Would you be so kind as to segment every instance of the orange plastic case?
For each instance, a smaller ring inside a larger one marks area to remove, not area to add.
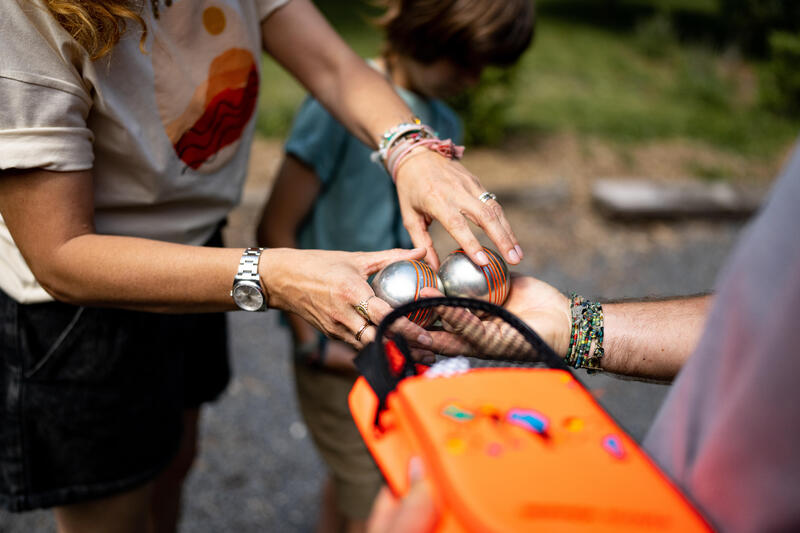
[[[709,531],[709,526],[686,499],[567,371],[549,369],[483,368],[448,377],[413,376],[402,381],[388,397],[386,407],[375,426],[377,398],[364,378],[359,378],[348,398],[355,422],[393,491],[400,496],[408,490],[408,460],[413,454],[422,458],[427,478],[431,481],[440,514],[437,531],[441,533],[469,532],[580,531],[674,531],[678,532]]]

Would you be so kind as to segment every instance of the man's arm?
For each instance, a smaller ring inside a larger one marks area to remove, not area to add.
[[[628,376],[662,380],[671,380],[676,375],[696,346],[702,332],[712,297],[708,295],[657,301],[629,302],[603,304],[605,338],[604,342],[605,354],[601,361],[601,368],[606,371]]]
[[[708,295],[659,301],[629,302],[603,304],[605,353],[601,360],[601,368],[607,372],[634,377],[657,380],[672,380],[698,343],[712,297]],[[524,321],[560,356],[565,357],[569,348],[572,324],[569,299],[547,283],[531,277],[515,276],[505,307]],[[435,331],[436,348],[443,354],[471,353],[478,357],[488,358],[510,356],[537,360],[538,354],[519,349],[527,345],[515,330],[506,324],[493,321],[481,321],[474,315],[460,309],[440,308],[438,312],[448,324],[448,329],[457,335]],[[424,289],[421,296],[430,297],[440,295],[435,289]]]

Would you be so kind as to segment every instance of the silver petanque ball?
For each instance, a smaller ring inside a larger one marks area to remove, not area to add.
[[[380,271],[372,280],[371,285],[376,295],[394,308],[406,303],[419,299],[421,290],[426,287],[434,287],[444,293],[442,282],[430,266],[423,262],[414,260],[405,260],[390,264]],[[432,308],[418,310],[408,315],[409,319],[423,327],[429,326],[435,319]]]
[[[476,298],[501,306],[505,301],[510,290],[510,278],[507,265],[503,258],[494,250],[484,247],[483,249],[489,258],[489,264],[482,267],[475,264],[462,249],[455,250],[445,258],[440,267],[438,273],[444,287],[444,291],[447,296],[456,297]]]

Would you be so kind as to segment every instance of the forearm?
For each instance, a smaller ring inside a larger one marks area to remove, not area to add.
[[[604,324],[604,344],[605,354],[601,361],[602,370],[618,374],[660,380],[669,380],[675,376],[694,349],[703,329],[708,308],[711,302],[712,296],[699,296],[663,301],[611,303],[603,304]]]
[[[242,249],[209,248],[181,245],[130,237],[110,236],[88,233],[68,240],[53,250],[47,261],[37,260],[32,261],[34,273],[44,288],[56,299],[80,305],[92,305],[133,309],[157,312],[191,312],[224,311],[236,309],[229,294]]]
[[[378,138],[389,128],[412,118],[412,113],[403,100],[399,97],[385,78],[367,65],[365,61],[352,51],[308,0],[294,0],[261,23],[264,49],[288,70],[351,132],[370,147],[377,147]]]
[[[357,56],[353,56],[339,65],[335,72],[333,83],[318,95],[320,102],[336,116],[353,134],[370,147],[377,148],[377,142],[385,131],[398,124],[412,121],[413,115],[411,111],[386,80]]]

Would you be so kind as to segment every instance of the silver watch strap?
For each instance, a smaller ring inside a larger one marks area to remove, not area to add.
[[[258,282],[260,287],[260,279],[258,269],[259,262],[261,253],[265,248],[247,248],[244,252],[240,260],[239,267],[236,276],[235,281],[244,280]]]

